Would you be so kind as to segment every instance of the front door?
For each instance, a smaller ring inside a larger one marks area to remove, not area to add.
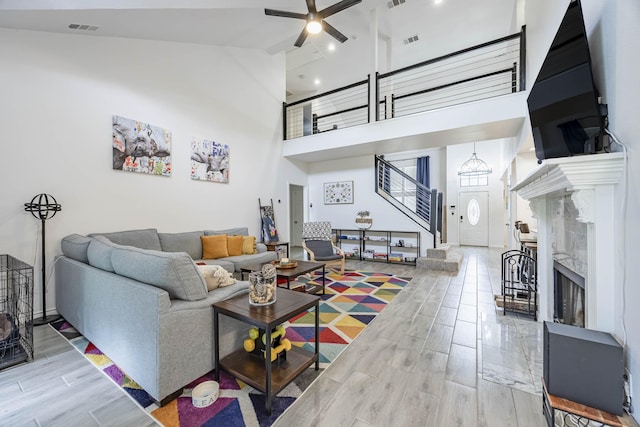
[[[488,246],[488,192],[464,192],[459,194],[459,235],[460,245],[475,246]]]

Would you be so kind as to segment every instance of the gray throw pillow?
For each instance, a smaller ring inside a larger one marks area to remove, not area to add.
[[[148,229],[131,230],[107,233],[93,233],[89,235],[90,237],[101,236],[107,237],[110,241],[119,245],[130,246],[145,249],[161,251],[162,249],[157,230],[153,228]]]
[[[88,263],[88,258],[87,254],[88,248],[90,244],[93,239],[89,237],[84,236],[77,234],[72,234],[63,238],[61,242],[61,246],[63,254],[68,257],[73,259],[84,263]]]
[[[88,249],[88,253],[89,264],[94,267],[110,272],[114,272],[114,269],[111,260],[113,249],[120,246],[112,242],[107,238],[103,236],[97,236],[92,239]]]
[[[202,231],[193,231],[195,232],[172,233],[158,233],[163,252],[185,252],[189,254],[193,260],[197,260],[202,259],[202,242],[200,238],[205,233]]]

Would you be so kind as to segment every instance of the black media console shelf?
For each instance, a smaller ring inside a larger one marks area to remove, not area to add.
[[[338,246],[344,251],[347,259],[352,259],[412,265],[416,265],[417,258],[420,256],[420,232],[349,229],[333,229],[333,233]]]

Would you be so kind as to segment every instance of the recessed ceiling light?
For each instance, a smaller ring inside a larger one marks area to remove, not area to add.
[[[335,51],[336,47],[334,43],[329,43],[327,47],[330,52]]]
[[[442,0],[434,0],[434,4],[435,4],[437,5],[442,3],[444,1]]]
[[[317,77],[314,81],[314,84],[317,85],[315,86],[320,85],[320,81]]]

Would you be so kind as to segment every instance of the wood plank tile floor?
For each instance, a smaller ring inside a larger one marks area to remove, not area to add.
[[[155,426],[159,425],[120,388],[90,362],[67,341],[48,325],[34,327],[34,361],[0,371],[0,426],[84,427],[95,426]]]
[[[497,311],[493,302],[493,293],[500,293],[500,256],[502,249],[461,248],[465,255],[460,271],[456,274],[427,271],[407,266],[348,261],[348,268],[385,272],[413,278],[409,284],[276,422],[273,427],[298,426],[492,426],[544,426],[539,378],[542,374],[542,325],[532,320]],[[488,361],[483,361],[484,352],[489,352]]]
[[[347,268],[390,273],[413,278],[409,284],[276,422],[275,427],[306,426],[439,426],[537,427],[546,425],[541,411],[542,325],[531,320],[503,314],[495,309],[493,294],[500,292],[500,249],[462,248],[466,256],[458,274],[432,272],[408,266],[381,263],[348,261]],[[121,390],[47,325],[35,328],[34,336],[36,358],[34,362],[0,371],[0,426],[148,426],[157,424]],[[301,257],[294,246],[291,257]]]

